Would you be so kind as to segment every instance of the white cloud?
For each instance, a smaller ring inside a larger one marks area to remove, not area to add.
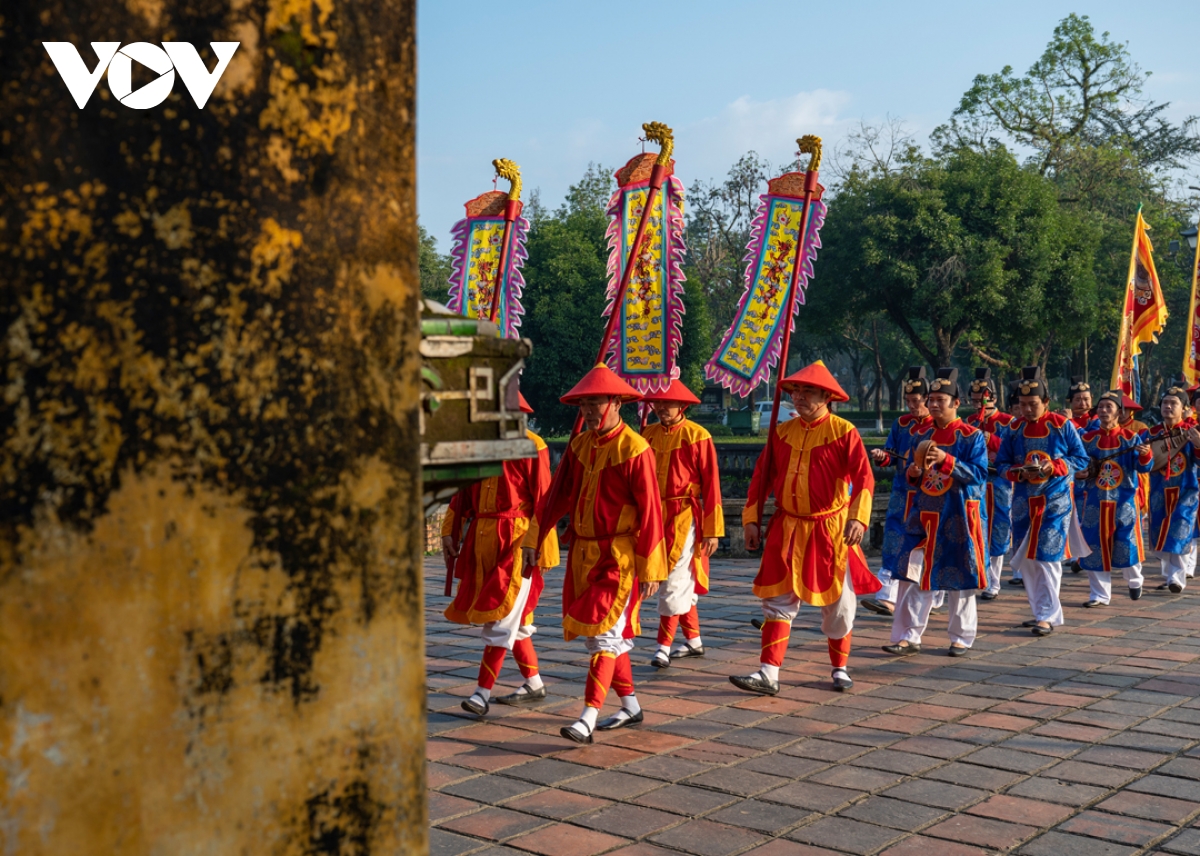
[[[717,114],[681,127],[676,134],[681,171],[702,178],[716,178],[723,175],[736,160],[752,149],[775,164],[787,163],[795,156],[795,139],[805,134],[816,134],[824,138],[826,148],[830,149],[859,120],[845,114],[853,99],[849,92],[819,89],[772,100],[757,101],[745,95],[728,104]]]

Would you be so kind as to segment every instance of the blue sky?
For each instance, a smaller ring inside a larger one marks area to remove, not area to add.
[[[1193,3],[1063,2],[845,2],[824,4],[776,2],[570,2],[423,2],[418,9],[418,202],[421,222],[437,237],[440,251],[449,250],[449,232],[468,199],[492,187],[492,158],[507,157],[521,165],[526,194],[539,187],[543,202],[553,209],[591,161],[616,168],[638,152],[642,122],[660,120],[675,128],[677,173],[684,182],[722,177],[736,159],[752,148],[775,164],[790,161],[799,134],[816,133],[832,146],[862,120],[875,123],[890,115],[904,120],[920,141],[948,118],[976,74],[997,72],[1008,64],[1021,73],[1042,53],[1056,23],[1071,12],[1088,15],[1096,29],[1128,44],[1134,60],[1152,74],[1144,94],[1156,101],[1171,101],[1174,119],[1200,113],[1200,7]]]

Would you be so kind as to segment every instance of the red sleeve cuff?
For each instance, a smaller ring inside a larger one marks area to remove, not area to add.
[[[1056,476],[1065,476],[1069,474],[1068,467],[1064,459],[1055,459],[1052,463],[1052,473]]]
[[[948,475],[953,471],[956,460],[953,455],[947,454],[944,459],[939,469],[942,474]]]
[[[1018,471],[1015,467],[1009,469],[1005,474],[1005,478],[1014,483],[1019,482],[1019,475]]]

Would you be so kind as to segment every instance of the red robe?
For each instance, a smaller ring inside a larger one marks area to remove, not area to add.
[[[502,619],[509,614],[520,590],[523,564],[521,547],[536,547],[539,533],[534,513],[550,484],[549,452],[543,440],[531,432],[526,433],[538,449],[537,457],[504,462],[501,476],[485,479],[459,491],[452,500],[442,526],[442,535],[461,541],[463,522],[471,521],[456,562],[454,576],[460,581],[455,598],[443,613],[450,621],[462,624],[482,624]],[[539,558],[539,567],[556,567],[560,559],[556,533],[550,532]],[[528,624],[542,586],[541,575],[535,572],[525,618]]]
[[[724,537],[725,531],[716,452],[710,433],[698,424],[685,419],[669,428],[657,423],[647,427],[643,435],[654,452],[656,458],[658,486],[663,499],[662,510],[665,532],[668,572],[679,562],[689,529],[696,528],[693,566],[697,594],[707,594],[709,585],[709,562],[700,549],[701,539]]]
[[[760,570],[754,581],[754,594],[760,598],[770,598],[792,592],[803,601],[818,606],[831,605],[840,600],[849,550],[842,535],[849,518],[869,526],[875,478],[859,433],[850,422],[830,413],[810,424],[797,416],[779,425],[777,435],[759,457],[749,488],[742,524],[759,523],[759,499],[774,493],[777,509],[768,529]],[[878,591],[881,584],[867,568],[858,547],[850,564],[856,594]],[[768,455],[772,455],[770,486],[764,484]]]
[[[576,437],[565,452],[538,515],[541,531],[550,532],[564,514],[571,514],[570,544],[563,593],[563,622],[565,639],[603,634],[616,625],[623,611],[629,610],[624,634],[630,638],[639,634],[639,583],[665,580],[668,575],[659,490],[654,455],[646,440],[622,423],[602,437],[589,430]]]

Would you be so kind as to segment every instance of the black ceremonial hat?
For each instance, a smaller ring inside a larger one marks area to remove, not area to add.
[[[1016,383],[1016,393],[1021,396],[1036,396],[1044,399],[1048,397],[1048,389],[1039,366],[1035,366],[1022,367],[1020,377]]]
[[[903,388],[904,394],[918,393],[923,395],[929,393],[929,384],[926,375],[926,370],[924,366],[913,366],[908,369]]]
[[[930,393],[941,393],[946,394],[953,398],[962,398],[958,382],[958,369],[950,367],[950,368],[938,368],[936,377],[930,384]]]
[[[990,367],[979,367],[974,370],[974,379],[971,384],[970,389],[971,393],[978,392],[990,392],[992,397],[995,398],[997,393],[995,381],[991,377],[991,372]]]
[[[1086,381],[1085,376],[1071,376],[1070,380],[1070,384],[1067,395],[1068,400],[1074,397],[1077,393],[1090,391],[1090,386]]]
[[[1112,402],[1117,406],[1118,410],[1124,410],[1124,393],[1120,390],[1108,390],[1099,397],[1096,403],[1107,400]]]

